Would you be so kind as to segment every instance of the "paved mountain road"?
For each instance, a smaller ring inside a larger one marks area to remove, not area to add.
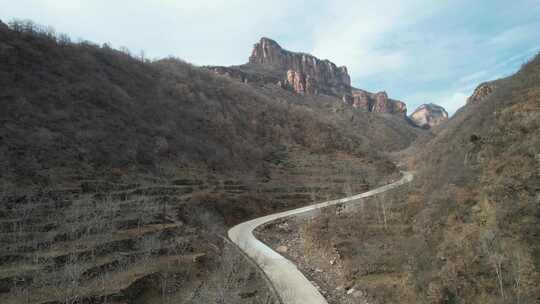
[[[371,190],[367,192],[344,198],[316,204],[292,210],[269,215],[251,220],[237,225],[231,228],[228,232],[229,238],[242,250],[258,264],[265,273],[282,300],[284,304],[327,304],[326,300],[315,287],[297,268],[295,264],[288,260],[254,237],[253,230],[259,226],[278,219],[291,216],[308,215],[315,213],[322,208],[338,204],[353,205],[360,199],[384,192],[412,181],[413,175],[408,172],[402,172],[402,177],[399,181]]]

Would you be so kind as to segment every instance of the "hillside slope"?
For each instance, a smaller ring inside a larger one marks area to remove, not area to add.
[[[287,102],[296,97],[281,90],[257,90],[251,86],[231,81],[177,60],[167,59],[152,63],[143,63],[106,46],[100,48],[89,43],[71,44],[60,44],[48,37],[3,29],[0,33],[2,70],[0,77],[1,97],[3,105],[1,137],[3,142],[0,160],[4,175],[22,175],[46,182],[53,174],[47,171],[54,167],[73,169],[84,164],[89,167],[125,167],[131,165],[152,166],[164,159],[186,163],[201,162],[213,169],[231,169],[252,170],[274,153],[279,145],[296,144],[311,150],[324,151],[342,151],[354,154],[370,154],[377,159],[375,151],[390,142],[398,142],[401,147],[415,139],[415,133],[405,128],[387,127],[385,117],[370,119],[360,113],[341,118],[354,121],[353,126],[346,128],[326,112],[314,111],[308,107]]]
[[[266,231],[268,239],[287,249],[287,253],[327,292],[330,303],[355,303],[365,301],[376,303],[537,303],[540,299],[540,158],[540,58],[538,55],[513,76],[481,85],[467,104],[448,121],[435,129],[433,138],[423,137],[409,150],[409,167],[416,170],[415,178],[408,188],[360,202],[359,209],[348,214],[339,209],[329,209],[316,220],[298,223],[277,223]]]
[[[0,23],[0,161],[0,303],[108,302],[153,303],[188,301],[192,303],[273,303],[277,300],[264,282],[264,277],[222,238],[228,227],[249,218],[303,205],[311,201],[338,197],[349,191],[360,192],[398,174],[395,165],[381,152],[405,148],[416,138],[419,131],[392,115],[375,115],[354,110],[332,95],[302,96],[274,85],[245,84],[173,58],[148,62],[104,45],[100,47],[90,42],[71,43],[64,35],[58,36],[30,22],[14,22],[9,28]]]
[[[491,83],[492,90],[479,90],[485,93],[480,96],[477,90],[466,106],[459,110],[443,129],[418,154],[414,166],[419,169],[415,202],[420,213],[415,218],[417,230],[425,236],[428,247],[432,249],[426,258],[441,260],[420,275],[437,277],[424,292],[426,296],[437,292],[459,301],[486,303],[534,303],[540,301],[540,294],[537,287],[540,282],[540,136],[540,56],[536,56],[515,75]]]

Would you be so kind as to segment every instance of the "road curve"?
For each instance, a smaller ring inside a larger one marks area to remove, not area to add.
[[[310,281],[298,270],[295,264],[288,260],[254,237],[253,230],[261,225],[284,217],[301,215],[303,216],[315,213],[320,209],[326,207],[339,204],[352,205],[360,199],[384,192],[409,182],[413,180],[413,175],[409,172],[402,172],[402,178],[396,182],[371,190],[367,192],[344,198],[316,204],[288,211],[273,214],[251,220],[237,225],[231,228],[228,232],[229,238],[242,250],[258,264],[265,273],[270,281],[274,286],[276,291],[282,300],[283,304],[327,304],[326,300]]]

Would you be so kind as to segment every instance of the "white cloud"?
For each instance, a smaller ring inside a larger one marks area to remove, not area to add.
[[[366,77],[379,73],[385,73],[398,70],[404,66],[407,60],[405,52],[399,48],[381,48],[380,46],[386,42],[387,34],[400,29],[404,29],[409,25],[429,14],[433,7],[429,5],[430,1],[414,1],[402,2],[382,0],[382,1],[333,1],[324,8],[329,12],[313,31],[314,44],[312,53],[320,57],[329,59],[341,65],[347,65],[354,77]]]

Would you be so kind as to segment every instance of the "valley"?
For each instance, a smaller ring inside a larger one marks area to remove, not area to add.
[[[321,303],[501,303],[538,303],[540,278],[540,57],[533,58],[512,76],[480,84],[461,109],[451,116],[442,106],[430,102],[420,105],[409,116],[406,102],[392,98],[392,88],[373,92],[353,86],[348,68],[306,53],[286,50],[273,39],[262,37],[246,55],[247,63],[230,66],[197,66],[172,56],[151,60],[111,46],[72,38],[31,21],[15,19],[0,27],[0,303],[13,304],[138,303],[234,303],[257,304],[304,303],[312,294]]]

